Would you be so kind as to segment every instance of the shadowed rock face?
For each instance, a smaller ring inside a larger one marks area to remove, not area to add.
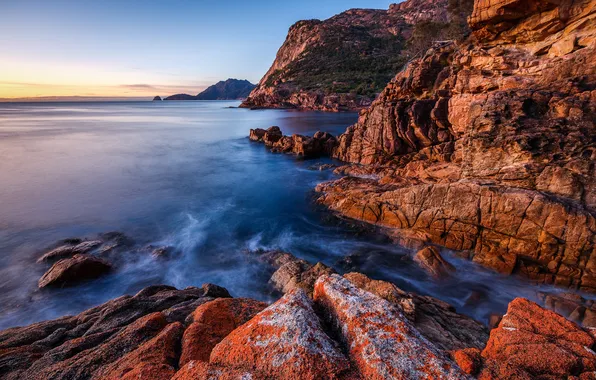
[[[588,63],[596,59],[595,5],[593,1],[544,2],[536,0],[478,1],[469,23],[475,31],[469,42],[460,46],[440,43],[396,76],[370,108],[362,112],[359,121],[339,137],[332,156],[345,161],[363,165],[337,170],[353,176],[319,186],[319,202],[346,216],[391,228],[397,239],[429,241],[455,250],[464,251],[475,261],[503,273],[518,273],[540,282],[591,291],[596,291],[596,148],[596,67]]]
[[[427,20],[447,22],[447,1],[409,0],[404,3],[392,5],[389,10],[351,9],[324,21],[316,20],[299,21],[290,28],[287,38],[279,50],[272,66],[241,106],[249,108],[290,108],[332,111],[353,110],[368,107],[376,95],[408,59],[400,53],[416,22]]]

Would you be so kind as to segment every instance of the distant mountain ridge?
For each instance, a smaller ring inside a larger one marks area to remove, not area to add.
[[[256,86],[247,80],[228,79],[225,81],[221,81],[209,87],[202,92],[195,96],[186,94],[178,94],[167,97],[163,100],[234,100],[246,98]]]

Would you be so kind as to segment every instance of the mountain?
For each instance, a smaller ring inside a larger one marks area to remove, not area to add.
[[[450,30],[450,22],[458,18],[457,12],[449,12],[450,4],[460,4],[458,0],[409,0],[403,3],[391,5],[388,10],[352,9],[325,20],[307,20],[298,22],[292,26],[271,67],[242,105],[247,108],[284,108],[313,109],[329,111],[352,110],[369,106],[374,98],[414,54],[410,43],[415,37],[415,24],[424,24],[438,30]]]
[[[256,86],[247,80],[229,79],[228,80],[219,82],[207,88],[207,89],[195,96],[186,94],[177,94],[166,98],[163,100],[234,100],[246,98],[249,94]]]
[[[196,96],[197,100],[228,100],[245,99],[256,86],[247,80],[229,79],[225,81],[221,81],[216,84],[211,86]]]

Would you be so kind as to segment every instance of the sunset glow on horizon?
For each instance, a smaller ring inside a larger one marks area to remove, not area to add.
[[[301,19],[327,18],[350,7],[387,8],[391,1],[367,0],[331,0],[323,1],[307,0],[298,4],[282,4],[265,1],[246,2],[238,1],[199,1],[175,0],[170,2],[109,0],[101,2],[57,0],[50,2],[39,0],[22,0],[11,2],[0,2],[0,99],[48,97],[139,97],[166,96],[178,93],[197,94],[209,85],[228,78],[247,79],[255,84],[267,70],[292,23]]]

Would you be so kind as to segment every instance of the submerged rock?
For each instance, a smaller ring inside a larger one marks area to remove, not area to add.
[[[112,269],[112,265],[108,262],[102,259],[87,255],[77,255],[71,258],[61,260],[54,264],[38,281],[38,288],[55,287],[60,287],[71,286],[80,282],[97,278],[107,273]]]
[[[426,271],[432,276],[436,278],[441,278],[449,276],[450,273],[455,271],[455,267],[445,260],[441,255],[436,247],[428,246],[415,253],[414,260],[416,262]]]
[[[71,257],[77,254],[83,254],[89,252],[102,245],[103,241],[99,240],[83,241],[79,239],[71,240],[72,243],[68,242],[65,244],[51,250],[42,255],[37,261],[38,263],[45,262],[50,262],[62,259]]]

